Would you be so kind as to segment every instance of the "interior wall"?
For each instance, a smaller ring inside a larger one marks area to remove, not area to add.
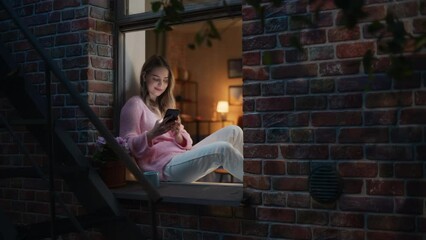
[[[216,113],[216,105],[219,100],[224,100],[228,101],[228,93],[229,86],[237,85],[242,86],[242,78],[228,78],[228,60],[241,58],[242,54],[242,29],[239,24],[221,31],[221,41],[214,41],[211,47],[205,46],[201,46],[193,50],[186,47],[189,43],[193,43],[195,33],[181,32],[178,30],[171,31],[167,37],[167,57],[173,66],[187,69],[189,73],[189,80],[198,82],[198,90],[199,94],[198,98],[199,104],[198,110],[200,118],[206,120],[219,120],[219,116]],[[241,105],[231,105],[226,118],[237,125],[238,117],[243,115]],[[213,131],[222,126],[218,124],[212,125]]]

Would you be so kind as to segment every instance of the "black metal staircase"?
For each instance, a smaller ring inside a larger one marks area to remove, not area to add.
[[[83,230],[95,226],[100,229],[107,239],[144,239],[145,237],[138,226],[130,220],[126,213],[120,206],[114,196],[104,183],[95,170],[89,163],[76,144],[62,126],[60,121],[56,121],[49,124],[49,102],[39,94],[35,92],[20,73],[16,65],[4,45],[0,42],[0,63],[1,93],[14,106],[20,117],[19,121],[32,133],[46,152],[53,151],[54,160],[51,169],[63,179],[85,209],[88,214],[74,217],[70,213],[68,218],[57,219],[53,218],[49,221],[18,227],[7,232],[18,239],[41,239],[54,235],[79,231],[86,238]],[[118,146],[113,137],[102,124],[87,104],[79,95],[64,75],[44,52],[35,39],[22,24],[6,3],[2,0],[1,4],[42,57],[48,69],[63,83],[79,106],[93,124],[121,158],[129,169],[142,185],[154,203],[161,199],[157,191],[150,186],[130,157]],[[52,177],[52,173],[33,163],[33,166],[8,168],[0,168],[0,178],[25,177],[38,177],[46,180],[46,190],[49,184],[48,178]],[[2,118],[1,125],[13,134],[13,129],[6,118]],[[9,224],[0,210],[0,225]],[[28,155],[18,138],[14,136],[15,141],[21,148],[24,155]],[[61,203],[60,199],[56,198],[50,203],[54,205],[56,200]],[[51,190],[53,196],[57,196],[53,190]],[[52,233],[52,223],[55,227]],[[50,142],[54,142],[54,148]],[[49,133],[52,139],[49,140]]]

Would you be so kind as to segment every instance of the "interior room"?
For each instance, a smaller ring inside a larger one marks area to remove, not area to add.
[[[220,34],[220,40],[214,39],[209,47],[205,43],[192,49],[187,46],[193,43],[197,32],[206,30],[206,21],[187,24],[175,25],[172,30],[163,35],[157,35],[153,30],[126,33],[125,65],[126,71],[125,77],[126,81],[126,99],[138,93],[139,77],[142,64],[147,57],[156,53],[166,56],[173,69],[175,80],[176,78],[175,94],[177,106],[181,111],[181,117],[185,127],[193,137],[195,143],[210,133],[224,126],[231,124],[240,124],[242,113],[242,79],[241,75],[242,37],[241,18],[213,20],[214,24]],[[146,42],[147,49],[139,49],[141,38]]]

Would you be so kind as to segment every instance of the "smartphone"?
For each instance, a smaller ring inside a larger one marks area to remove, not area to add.
[[[180,110],[178,109],[167,109],[165,114],[164,119],[168,119],[167,122],[173,121],[177,120],[180,113]]]

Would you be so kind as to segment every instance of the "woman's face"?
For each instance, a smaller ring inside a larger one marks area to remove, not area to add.
[[[169,72],[167,68],[163,67],[157,67],[145,75],[145,79],[147,88],[149,93],[149,96],[151,100],[156,100],[156,98],[162,94],[166,89],[169,83]]]

